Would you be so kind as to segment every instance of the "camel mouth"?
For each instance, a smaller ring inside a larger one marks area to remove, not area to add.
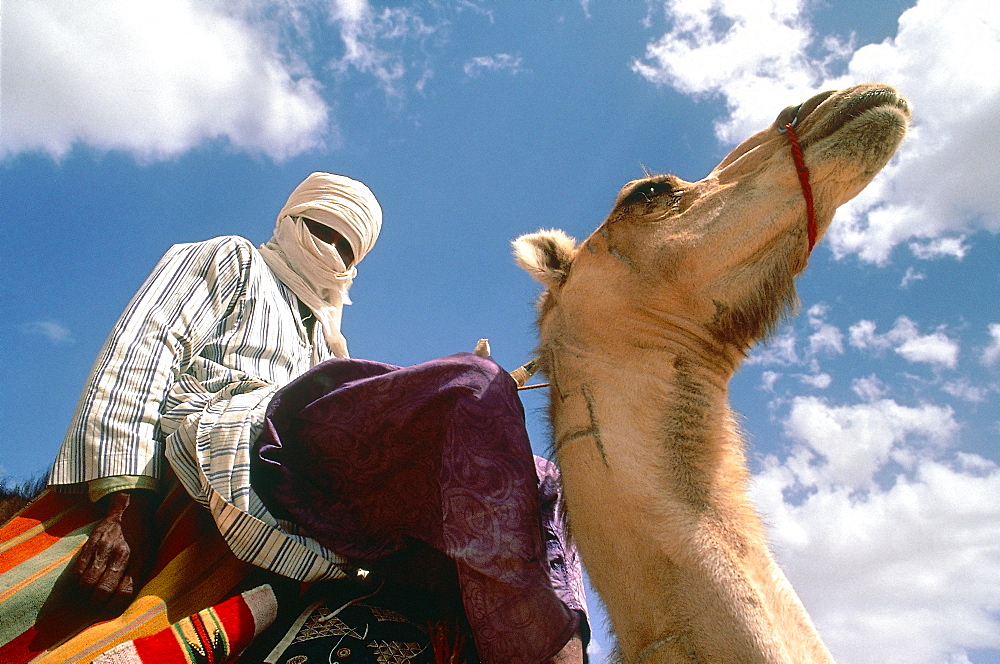
[[[911,113],[909,103],[890,86],[879,86],[857,91],[853,94],[838,96],[835,91],[829,91],[818,94],[799,105],[784,109],[775,120],[774,127],[781,133],[789,123],[794,127],[803,124],[808,119],[813,120],[812,125],[804,134],[800,134],[803,144],[829,137],[853,121],[872,111],[886,110],[899,116],[901,124],[908,122]]]

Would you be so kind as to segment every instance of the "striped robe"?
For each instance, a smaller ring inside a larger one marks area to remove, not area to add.
[[[131,486],[154,488],[165,471],[165,458],[190,495],[210,510],[225,540],[240,559],[302,581],[341,577],[342,559],[299,531],[295,525],[271,516],[249,484],[249,458],[269,400],[277,389],[332,354],[317,323],[310,338],[299,317],[297,297],[276,278],[254,246],[242,237],[226,236],[197,243],[172,246],[126,308],[97,358],[50,474],[50,485],[75,491],[123,475],[135,478]]]

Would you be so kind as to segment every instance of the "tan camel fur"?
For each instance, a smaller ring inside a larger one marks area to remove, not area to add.
[[[836,208],[858,194],[893,155],[906,130],[910,113],[906,102],[887,86],[867,85],[821,94],[782,112],[774,124],[741,144],[703,180],[689,183],[669,174],[632,181],[622,189],[607,220],[581,246],[558,230],[521,236],[514,243],[518,262],[547,288],[540,301],[540,360],[551,384],[551,417],[556,455],[562,470],[569,521],[594,586],[604,602],[618,640],[619,656],[626,663],[807,663],[833,662],[798,598],[769,551],[760,522],[746,496],[748,473],[739,427],[728,403],[728,382],[753,344],[767,336],[797,303],[793,279],[808,263],[806,207],[786,134],[777,130],[797,117],[796,130],[811,177],[819,236],[828,228]]]

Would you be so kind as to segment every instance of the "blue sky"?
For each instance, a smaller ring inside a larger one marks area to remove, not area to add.
[[[363,179],[382,202],[386,220],[379,244],[361,265],[343,324],[353,356],[406,364],[472,348],[478,338],[489,336],[497,361],[511,369],[529,358],[535,343],[533,302],[539,289],[512,261],[508,242],[521,233],[557,226],[582,239],[602,221],[621,185],[648,170],[699,180],[740,140],[768,124],[781,109],[821,90],[874,80],[895,85],[915,106],[914,128],[892,163],[859,197],[844,207],[799,282],[802,311],[752,356],[733,382],[733,403],[744,419],[754,472],[753,496],[767,522],[776,554],[840,662],[1000,663],[1000,376],[1000,190],[1000,8],[989,0],[773,0],[432,2],[250,1],[9,0],[3,3],[0,95],[0,210],[6,237],[0,265],[3,304],[0,474],[17,481],[45,470],[57,448],[89,367],[118,314],[168,245],[231,233],[265,242],[288,192],[310,171],[327,170]],[[542,389],[524,394],[536,449],[546,448]],[[611,639],[600,630],[592,650],[596,663],[608,656]]]

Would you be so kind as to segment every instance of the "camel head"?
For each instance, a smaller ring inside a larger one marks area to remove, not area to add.
[[[539,305],[542,342],[557,336],[566,344],[579,344],[613,354],[616,346],[658,347],[668,337],[697,348],[702,357],[728,358],[725,363],[734,366],[754,342],[767,335],[796,303],[793,279],[806,265],[809,253],[807,199],[792,154],[791,138],[798,138],[815,208],[815,231],[819,238],[826,232],[836,208],[857,195],[888,162],[905,134],[910,114],[907,102],[888,86],[868,84],[819,94],[801,104],[781,111],[773,124],[740,144],[704,179],[691,183],[673,175],[653,175],[630,182],[621,189],[605,222],[580,245],[561,231],[544,231],[519,237],[514,243],[518,263],[547,288]],[[629,320],[627,335],[620,326],[623,320]],[[793,123],[792,137],[784,127]]]

